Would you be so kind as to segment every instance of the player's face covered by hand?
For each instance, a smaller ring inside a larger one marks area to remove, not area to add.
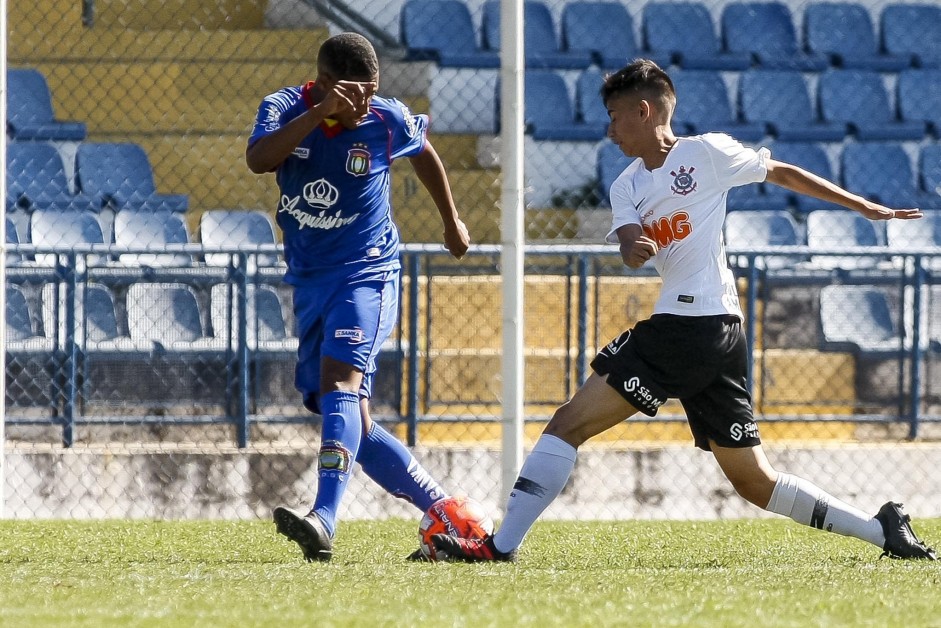
[[[355,128],[368,115],[371,98],[376,92],[378,85],[377,78],[356,77],[349,79],[338,79],[328,70],[321,67],[318,73],[317,85],[325,92],[325,100],[329,100],[335,107],[333,113],[329,116],[342,124],[346,128]]]

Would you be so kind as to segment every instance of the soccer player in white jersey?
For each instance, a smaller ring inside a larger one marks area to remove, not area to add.
[[[766,148],[756,152],[723,133],[677,138],[670,127],[677,97],[670,77],[652,61],[639,59],[606,78],[601,93],[610,117],[609,137],[628,156],[636,158],[610,187],[614,223],[607,240],[619,244],[623,262],[635,270],[652,258],[663,283],[653,315],[610,342],[591,363],[594,372],[568,402],[556,411],[523,466],[509,498],[505,518],[497,533],[481,541],[436,534],[434,544],[452,557],[470,561],[515,560],[518,549],[535,520],[560,493],[571,474],[579,445],[639,412],[652,417],[668,398],[678,398],[684,407],[696,446],[711,453],[740,496],[761,508],[792,518],[795,522],[870,542],[892,557],[936,559],[936,553],[917,538],[899,504],[887,502],[874,517],[830,495],[807,480],[773,469],[762,448],[746,383],[747,349],[734,277],[727,264],[722,235],[728,189],[750,183],[766,181],[853,209],[872,220],[921,218],[919,209],[894,210],[864,199],[795,166],[774,160]]]

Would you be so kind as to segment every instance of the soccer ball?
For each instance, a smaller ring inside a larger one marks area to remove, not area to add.
[[[428,559],[434,561],[447,560],[447,555],[437,550],[430,538],[435,534],[446,534],[463,538],[474,538],[481,539],[493,533],[494,526],[493,521],[479,502],[465,496],[455,496],[442,499],[434,503],[423,516],[419,526],[420,551]]]

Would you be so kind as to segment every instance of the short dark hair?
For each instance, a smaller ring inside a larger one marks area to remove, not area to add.
[[[379,65],[376,53],[368,39],[356,33],[350,32],[344,32],[329,38],[321,46],[318,53],[318,63],[333,75],[337,80],[371,80],[377,78],[379,74]]]
[[[664,101],[671,100],[675,102],[676,97],[674,85],[667,73],[654,62],[648,59],[637,59],[616,72],[607,76],[600,90],[601,96],[605,105],[613,98],[625,94],[634,94],[639,97]]]

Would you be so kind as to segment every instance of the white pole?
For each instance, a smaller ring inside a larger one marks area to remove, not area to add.
[[[502,464],[502,482],[504,498],[509,496],[522,463],[524,403],[523,313],[524,203],[523,191],[524,175],[524,53],[523,30],[523,0],[501,0],[501,139],[502,189],[501,256],[503,293],[503,351],[502,374],[503,385]]]
[[[0,289],[0,341],[0,370],[2,374],[0,378],[0,519],[5,518],[5,493],[6,477],[5,436],[6,406],[5,402],[6,344],[6,306],[5,302],[6,284],[6,225],[5,202],[0,207]],[[0,131],[0,169],[0,199],[6,199],[6,166],[7,140],[6,136],[7,104],[7,0],[0,0]]]

